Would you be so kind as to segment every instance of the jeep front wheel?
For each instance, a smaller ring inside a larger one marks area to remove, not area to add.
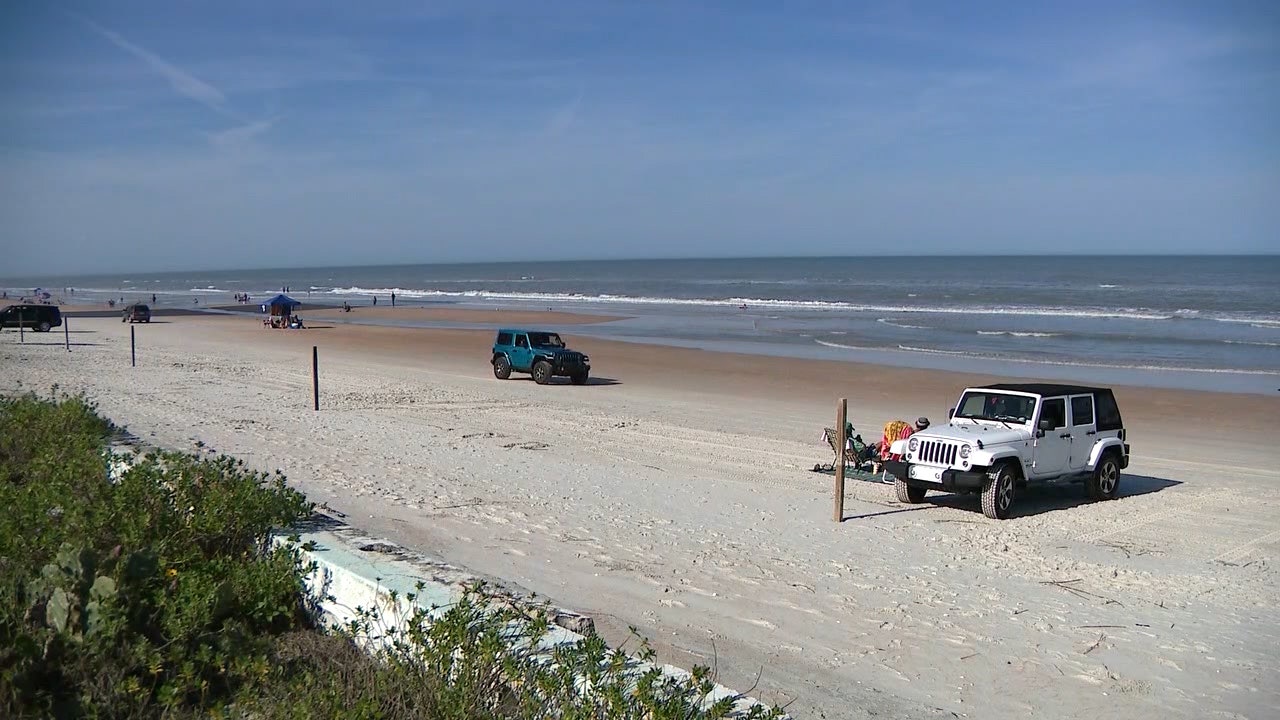
[[[981,495],[981,504],[984,515],[993,519],[1008,519],[1015,495],[1016,474],[1008,463],[1002,463],[991,470],[983,487]]]
[[[38,330],[41,332],[48,332],[51,330],[51,326],[49,322],[44,321],[39,324]]]
[[[927,491],[925,487],[915,487],[910,485],[901,479],[896,479],[895,484],[895,488],[898,501],[905,504],[917,504],[923,501]]]
[[[539,360],[533,365],[532,372],[532,376],[535,383],[542,385],[548,384],[552,377],[552,367],[550,363],[544,360]]]
[[[505,380],[509,378],[512,370],[511,364],[508,358],[502,355],[498,355],[493,362],[493,371],[496,378],[501,380]]]
[[[1120,469],[1114,453],[1107,451],[1099,461],[1094,473],[1086,479],[1086,487],[1088,495],[1091,500],[1111,500],[1117,496],[1120,476]]]

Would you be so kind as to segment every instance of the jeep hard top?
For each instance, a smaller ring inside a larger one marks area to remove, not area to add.
[[[506,380],[514,372],[530,373],[537,384],[548,384],[554,376],[566,376],[576,385],[586,384],[590,371],[589,358],[582,353],[568,349],[559,335],[553,332],[512,329],[499,329],[491,353],[491,362],[495,377]]]
[[[1017,489],[1032,483],[1083,482],[1090,499],[1105,500],[1117,497],[1120,473],[1129,463],[1129,447],[1119,408],[1111,389],[1063,384],[1025,383],[966,388],[950,413],[947,425],[931,427],[892,444],[885,468],[894,477],[898,499],[905,503],[920,503],[928,490],[980,494],[983,513],[996,520],[1009,517]]]

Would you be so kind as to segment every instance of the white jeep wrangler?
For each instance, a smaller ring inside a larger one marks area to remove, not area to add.
[[[1083,482],[1091,500],[1114,499],[1118,494],[1120,471],[1129,465],[1129,447],[1118,406],[1111,389],[1055,384],[1025,383],[966,388],[944,426],[932,427],[893,443],[885,467],[895,479],[898,500],[904,503],[921,503],[928,490],[980,494],[983,513],[992,519],[1008,518],[1017,489],[1031,483]]]

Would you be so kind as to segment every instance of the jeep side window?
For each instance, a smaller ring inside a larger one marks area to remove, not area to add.
[[[529,347],[528,343],[527,336],[523,335],[517,335],[515,341],[516,347],[525,348]]]
[[[1121,416],[1113,394],[1109,390],[1096,393],[1097,429],[1101,431],[1118,430],[1123,427]]]
[[[512,344],[513,338],[511,333],[499,333],[497,337],[496,344],[502,346],[508,346]]]
[[[1042,401],[1040,420],[1042,421],[1050,420],[1054,423],[1051,429],[1058,429],[1066,426],[1066,401],[1062,398],[1057,398]]]
[[[1087,396],[1078,396],[1071,398],[1072,422],[1073,426],[1083,426],[1092,425],[1094,421],[1093,414],[1093,397]]]

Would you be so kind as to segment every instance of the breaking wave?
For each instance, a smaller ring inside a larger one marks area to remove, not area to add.
[[[328,290],[332,295],[387,295],[393,292],[407,298],[452,298],[476,300],[585,303],[715,307],[736,307],[744,305],[760,308],[823,311],[869,312],[891,314],[993,315],[1131,319],[1138,320],[1171,320],[1174,314],[1136,308],[1077,308],[1050,306],[986,305],[971,306],[953,305],[885,305],[816,300],[796,300],[736,297],[717,299],[570,293],[557,293],[475,290],[456,291],[403,288],[368,288],[353,286]]]
[[[1058,337],[1062,333],[1025,331],[986,331],[980,330],[976,331],[978,335],[993,336],[999,336],[1003,335],[1017,337],[1028,337],[1037,338]]]

